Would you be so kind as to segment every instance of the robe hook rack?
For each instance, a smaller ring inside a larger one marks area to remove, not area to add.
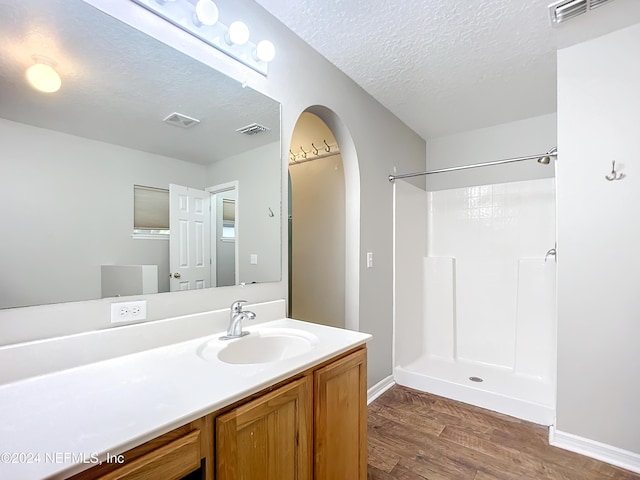
[[[316,146],[315,143],[311,143],[311,149],[307,150],[302,146],[299,146],[300,153],[295,153],[291,148],[289,151],[289,164],[302,163],[308,161],[340,154],[340,150],[337,144],[332,145],[328,144],[326,140],[323,139],[324,147],[320,146],[321,147]]]

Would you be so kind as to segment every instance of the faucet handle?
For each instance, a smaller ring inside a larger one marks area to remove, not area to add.
[[[246,300],[238,300],[234,302],[233,303],[230,308],[232,313],[238,313],[242,312],[242,305],[248,301]]]

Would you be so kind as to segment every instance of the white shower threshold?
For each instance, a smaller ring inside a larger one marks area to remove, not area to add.
[[[394,380],[400,385],[474,405],[542,425],[552,425],[555,420],[555,390],[553,384],[533,377],[515,373],[509,370],[471,362],[441,360],[433,357],[424,356],[404,366],[396,366],[394,370]],[[473,382],[470,377],[482,378],[483,382]]]

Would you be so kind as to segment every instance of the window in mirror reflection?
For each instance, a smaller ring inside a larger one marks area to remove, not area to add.
[[[160,188],[137,185],[134,185],[134,220],[133,237],[156,238],[168,238],[169,234],[169,190]]]
[[[222,241],[235,241],[235,200],[227,199],[223,199],[223,213],[222,236]]]

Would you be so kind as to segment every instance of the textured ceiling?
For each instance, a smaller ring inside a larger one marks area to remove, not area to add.
[[[106,15],[80,0],[0,0],[0,117],[15,121],[202,164],[206,164],[279,140],[280,108],[278,103],[252,90],[185,55]],[[62,90],[54,94],[39,93],[27,86],[23,76],[26,68],[33,63],[33,55],[44,56],[53,61],[63,80]],[[175,111],[202,120],[199,125],[186,129],[166,124],[161,121]],[[270,132],[249,136],[234,131],[256,121],[271,128]]]
[[[264,7],[322,55],[338,67],[420,135],[426,138],[498,124],[556,111],[556,54],[555,35],[548,18],[548,0],[369,0],[365,2],[350,0],[256,0]]]

